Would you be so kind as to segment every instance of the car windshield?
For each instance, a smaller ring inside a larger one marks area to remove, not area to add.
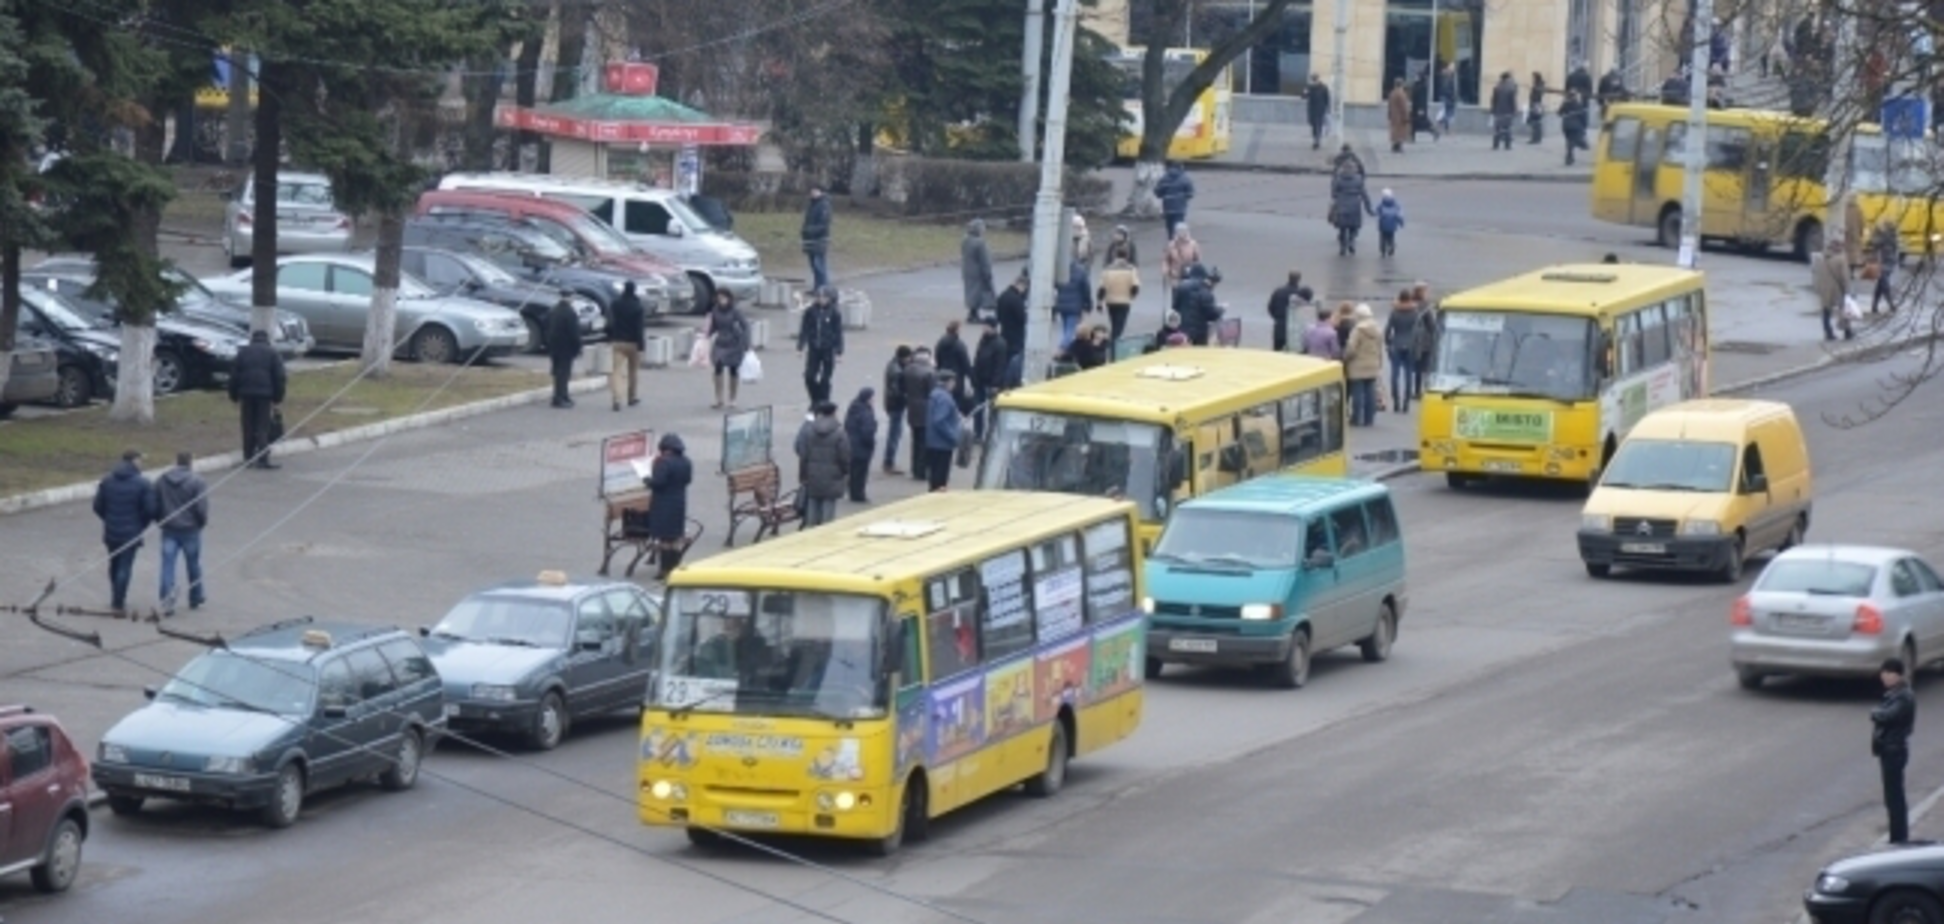
[[[1630,439],[1621,445],[1599,483],[1604,487],[1649,490],[1663,490],[1720,493],[1729,491],[1735,468],[1736,446],[1728,443],[1647,439]]]
[[[466,598],[445,615],[432,631],[433,637],[447,637],[471,641],[549,648],[566,648],[573,621],[572,612],[565,601],[529,597],[520,595],[487,593]]]
[[[1136,503],[1145,519],[1158,519],[1158,501],[1162,493],[1161,458],[1168,441],[1158,425],[1018,409],[1000,409],[993,436],[982,465],[978,485],[982,489],[1034,490],[1129,499]]]
[[[473,254],[461,253],[453,253],[452,256],[467,267],[471,272],[487,285],[499,286],[514,285],[520,282],[517,278],[492,262]]]
[[[315,684],[310,666],[298,662],[255,659],[219,649],[201,655],[184,666],[157,694],[157,698],[218,708],[243,708],[285,715],[306,715],[310,713]]]
[[[885,615],[883,600],[857,595],[775,590],[678,588],[671,592],[669,612],[664,622],[658,681],[650,697],[663,709],[851,719],[883,716],[888,692],[878,670]]]
[[[171,264],[163,268],[162,275],[166,281],[180,288],[179,304],[184,304],[219,301],[215,294],[194,277]]]
[[[1597,392],[1596,377],[1588,359],[1591,346],[1598,343],[1594,322],[1587,318],[1520,312],[1453,310],[1444,311],[1440,320],[1442,331],[1427,388],[1441,393],[1522,396],[1568,401],[1589,399]]]
[[[1776,560],[1764,571],[1755,589],[1762,592],[1858,597],[1869,597],[1878,569],[1872,565],[1837,560],[1833,558],[1809,558],[1805,557]]]
[[[23,300],[45,317],[48,324],[63,331],[81,331],[97,328],[101,322],[85,315],[69,302],[57,295],[23,283],[19,289]]]
[[[1231,565],[1252,568],[1290,568],[1298,564],[1304,523],[1300,518],[1274,514],[1184,507],[1171,514],[1151,559],[1195,564]]]
[[[590,215],[577,214],[569,218],[561,219],[562,224],[571,229],[581,242],[595,253],[605,256],[618,256],[630,254],[634,251],[632,244],[611,226]]]

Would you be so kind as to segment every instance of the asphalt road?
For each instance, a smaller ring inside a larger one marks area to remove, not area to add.
[[[1571,548],[1578,498],[1516,487],[1454,494],[1430,479],[1393,481],[1410,547],[1412,601],[1393,662],[1369,667],[1347,653],[1321,659],[1310,688],[1286,694],[1213,672],[1174,672],[1151,688],[1148,721],[1133,740],[1075,766],[1069,790],[1051,803],[1001,796],[936,825],[934,839],[887,863],[820,845],[785,845],[842,874],[986,921],[1108,920],[1133,922],[1782,921],[1822,860],[1871,839],[1881,829],[1863,714],[1874,695],[1868,684],[1791,683],[1754,697],[1736,689],[1724,659],[1729,588],[1695,581],[1587,580]],[[632,722],[587,724],[557,753],[507,760],[457,746],[440,749],[412,794],[355,790],[318,798],[296,829],[274,833],[212,811],[162,807],[133,822],[101,815],[76,892],[48,902],[14,879],[0,882],[0,914],[15,922],[247,922],[810,921],[780,898],[856,923],[948,919],[824,871],[748,854],[697,856],[678,834],[638,827],[632,805]],[[220,488],[207,553],[213,606],[182,619],[187,628],[235,628],[307,611],[411,625],[429,622],[470,587],[547,567],[592,567],[599,513],[591,499],[598,434],[624,421],[685,432],[704,471],[716,460],[700,375],[653,373],[647,414],[530,408],[291,459],[280,474],[245,472]],[[1797,380],[1769,391],[1808,420],[1820,491],[1811,539],[1901,543],[1944,558],[1944,536],[1917,513],[1938,468],[1936,386],[1870,429],[1845,432],[1824,421],[1870,403],[1887,369],[1863,366]],[[1544,232],[1514,213],[1498,231],[1459,224],[1509,195],[1556,215],[1584,214],[1583,191],[1571,187],[1428,185],[1410,201],[1426,243],[1386,271],[1370,256],[1334,265],[1349,289],[1410,272],[1446,290],[1639,237],[1566,217]],[[131,625],[85,620],[122,654],[110,659],[12,622],[0,647],[0,698],[53,706],[87,744],[193,650]],[[92,517],[76,504],[0,520],[0,600],[27,600],[52,574],[79,573],[56,602],[99,604]],[[1240,207],[1268,195],[1207,178],[1200,233],[1247,295],[1274,283],[1286,251],[1321,254],[1329,229],[1286,220],[1302,208],[1293,190],[1282,221]],[[867,282],[883,322],[853,341],[853,358],[935,330],[957,300],[954,268]],[[1927,712],[1917,731],[1912,791],[1944,784],[1944,736]],[[771,351],[780,445],[801,406],[793,362]],[[710,525],[702,549],[721,541],[721,481],[702,478],[690,501]],[[839,366],[839,395],[876,377],[876,358]],[[1748,277],[1794,271],[1775,261],[1723,259]],[[875,480],[878,500],[911,492],[910,480]],[[137,568],[137,588],[153,587],[152,549]],[[1235,192],[1235,211],[1214,212],[1223,188]],[[1147,229],[1141,247],[1158,254],[1158,230]]]

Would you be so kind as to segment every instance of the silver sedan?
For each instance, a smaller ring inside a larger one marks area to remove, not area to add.
[[[1736,600],[1731,616],[1730,658],[1742,687],[1755,690],[1770,675],[1874,676],[1885,658],[1900,657],[1912,672],[1925,663],[1944,659],[1944,585],[1935,569],[1912,551],[1857,545],[1801,545],[1775,555],[1749,592]]]
[[[458,362],[476,353],[488,357],[509,355],[525,348],[530,337],[521,316],[508,308],[463,297],[440,295],[418,279],[402,274],[395,312],[395,341],[402,356],[427,362]],[[277,305],[304,317],[319,350],[360,351],[374,290],[374,264],[370,255],[315,255],[279,257],[277,268]],[[219,297],[245,299],[249,296],[253,269],[205,281],[206,287]]]

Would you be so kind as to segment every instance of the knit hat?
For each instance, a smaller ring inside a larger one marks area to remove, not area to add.
[[[1353,310],[1354,317],[1360,321],[1374,318],[1374,313],[1371,307],[1365,303],[1358,303]]]

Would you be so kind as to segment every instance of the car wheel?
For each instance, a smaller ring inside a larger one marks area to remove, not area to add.
[[[1823,227],[1820,223],[1812,220],[1804,223],[1798,230],[1794,244],[1794,257],[1808,263],[1814,255],[1822,252],[1824,245]]]
[[[57,893],[67,891],[77,876],[81,862],[83,835],[78,824],[70,818],[60,820],[54,831],[42,864],[34,868],[31,874],[32,882],[36,889],[44,893]]]
[[[303,769],[294,762],[285,765],[278,773],[270,801],[261,811],[261,819],[266,826],[275,829],[287,828],[296,822],[300,815],[304,797],[305,779]]]
[[[58,385],[54,401],[57,406],[64,408],[75,408],[87,405],[93,397],[89,374],[79,366],[61,366],[58,371]]]
[[[413,729],[407,729],[402,736],[397,754],[380,777],[380,783],[383,788],[393,791],[401,791],[412,788],[416,783],[423,757],[423,742],[419,732]]]
[[[1028,795],[1037,798],[1046,798],[1056,795],[1063,787],[1071,754],[1065,722],[1056,721],[1052,724],[1045,767],[1040,773],[1028,779],[1025,784],[1025,790]]]
[[[1359,642],[1361,654],[1365,661],[1371,663],[1379,663],[1388,659],[1394,642],[1397,625],[1397,619],[1393,605],[1387,601],[1381,606],[1380,614],[1371,634]]]
[[[1719,571],[1718,576],[1722,582],[1732,584],[1740,581],[1742,577],[1746,552],[1745,538],[1738,534],[1731,539],[1727,555],[1727,560]]]
[[[1165,662],[1148,656],[1144,661],[1144,680],[1155,680],[1161,678],[1165,669]]]
[[[1737,665],[1735,668],[1738,685],[1745,690],[1759,690],[1763,685],[1766,675],[1747,666]]]
[[[1916,677],[1922,665],[1918,660],[1918,654],[1914,640],[1905,640],[1900,654],[1905,666],[1906,677],[1910,678],[1910,683],[1914,686]]]
[[[1944,904],[1926,893],[1912,889],[1898,889],[1889,892],[1878,898],[1872,906],[1869,919],[1872,924],[1944,924]]]
[[[535,715],[533,727],[528,736],[530,744],[537,750],[553,750],[564,739],[568,723],[568,715],[563,701],[558,693],[550,692],[545,695]]]
[[[414,335],[411,344],[411,354],[417,360],[424,363],[439,364],[458,361],[460,353],[456,339],[452,333],[444,328],[435,326],[427,326]]]
[[[1674,248],[1680,245],[1682,220],[1681,210],[1674,206],[1669,206],[1662,211],[1658,222],[1656,242],[1661,247]]]
[[[1602,579],[1606,578],[1610,575],[1612,566],[1608,564],[1589,562],[1585,562],[1584,565],[1586,571],[1589,576],[1597,579]]]
[[[137,795],[129,795],[109,794],[106,801],[112,813],[121,817],[133,817],[140,813],[145,802],[145,798]]]
[[[154,356],[152,370],[153,394],[159,396],[175,394],[186,386],[187,378],[186,367],[180,358],[172,352],[158,351]]]
[[[1272,679],[1276,686],[1285,689],[1299,689],[1306,684],[1310,673],[1311,657],[1311,638],[1307,628],[1298,628],[1293,636],[1289,654],[1282,662],[1272,666]]]
[[[1802,544],[1806,536],[1806,517],[1799,515],[1793,524],[1787,536],[1777,551],[1786,551]]]
[[[694,293],[695,303],[690,312],[695,315],[704,315],[709,313],[713,304],[714,287],[707,277],[700,274],[691,274],[690,278]]]
[[[544,327],[538,320],[530,318],[522,318],[528,332],[528,354],[541,354],[546,352],[546,345],[544,341]]]

